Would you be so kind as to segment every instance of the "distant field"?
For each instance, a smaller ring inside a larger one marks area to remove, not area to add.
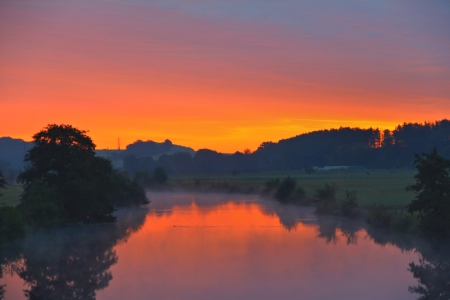
[[[19,199],[21,194],[23,190],[22,186],[18,185],[9,185],[5,187],[7,188],[5,189],[0,189],[0,193],[3,194],[0,198],[0,206],[8,205],[11,206],[15,206],[19,204]]]
[[[244,189],[254,189],[258,191],[262,190],[265,181],[272,178],[283,178],[287,176],[293,177],[297,180],[297,184],[305,189],[307,195],[312,196],[317,188],[321,187],[326,183],[335,183],[339,188],[338,197],[343,198],[346,190],[356,190],[360,207],[376,204],[381,204],[389,206],[405,206],[414,198],[414,194],[405,190],[406,186],[414,183],[415,170],[405,170],[341,170],[317,171],[310,175],[303,172],[268,172],[239,174],[235,176],[231,174],[198,175],[178,176],[169,176],[172,186],[193,187],[197,180],[197,186],[207,186],[224,184],[225,183],[231,186],[238,186]]]

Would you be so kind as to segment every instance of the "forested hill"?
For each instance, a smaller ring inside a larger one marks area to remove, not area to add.
[[[23,161],[25,153],[32,147],[32,142],[27,142],[20,139],[16,139],[9,137],[0,137],[0,169],[8,179],[9,177],[14,178],[22,170],[24,165]]]
[[[343,128],[311,132],[277,142],[264,142],[255,152],[246,154],[238,152],[228,155],[205,149],[197,151],[193,157],[186,153],[176,153],[172,155],[162,155],[158,160],[154,160],[150,157],[138,157],[131,155],[124,158],[124,169],[131,173],[141,170],[152,171],[156,166],[160,166],[170,173],[252,172],[278,170],[298,170],[311,166],[364,166],[368,168],[384,168],[411,167],[414,159],[414,153],[430,152],[433,147],[437,147],[439,153],[444,156],[450,158],[450,121],[443,120],[433,123],[404,123],[392,131],[387,130],[382,132],[377,129]]]

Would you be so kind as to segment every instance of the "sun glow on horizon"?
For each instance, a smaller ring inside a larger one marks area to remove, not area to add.
[[[139,139],[161,141],[169,139],[174,143],[195,149],[208,148],[221,152],[230,153],[248,148],[254,150],[263,142],[284,139],[312,131],[343,127],[393,129],[404,122],[438,121],[450,116],[450,35],[446,28],[450,28],[449,5],[445,3],[394,4],[381,0],[373,4],[357,1],[351,1],[338,7],[330,0],[325,3],[284,3],[269,1],[257,5],[249,0],[236,3],[224,1],[186,3],[180,0],[175,0],[169,5],[162,2],[118,1],[83,1],[58,3],[46,0],[31,4],[28,0],[0,2],[0,135],[30,140],[32,135],[51,123],[72,125],[80,129],[87,130],[99,149],[116,149],[118,137],[123,147]]]

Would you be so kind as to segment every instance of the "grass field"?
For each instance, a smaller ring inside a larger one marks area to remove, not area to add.
[[[169,176],[169,183],[173,186],[191,188],[205,186],[223,186],[238,187],[242,190],[253,190],[257,192],[263,189],[265,181],[274,178],[283,178],[287,176],[294,177],[297,181],[297,185],[303,187],[308,196],[313,196],[317,188],[323,187],[325,183],[329,184],[334,183],[339,187],[338,193],[338,198],[344,198],[346,190],[355,190],[357,194],[359,205],[364,207],[375,204],[380,204],[388,206],[405,206],[414,198],[414,194],[405,190],[406,186],[413,184],[416,170],[411,170],[402,169],[400,170],[341,170],[319,171],[309,175],[304,172],[267,172],[232,175],[233,174],[200,175],[176,176]]]
[[[22,186],[18,185],[8,185],[7,184],[6,189],[0,189],[0,193],[3,194],[0,198],[0,206],[8,205],[9,206],[15,206],[19,204],[19,199],[21,194],[23,190]]]

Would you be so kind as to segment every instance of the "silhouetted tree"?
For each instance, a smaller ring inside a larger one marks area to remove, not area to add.
[[[450,236],[450,218],[448,217],[450,213],[450,179],[449,175],[450,161],[439,155],[435,147],[431,153],[423,153],[422,156],[416,155],[414,163],[419,173],[415,174],[416,183],[407,187],[407,191],[412,191],[416,193],[416,199],[412,201],[408,207],[410,213],[419,213],[420,226],[423,231],[434,236]]]
[[[26,220],[36,226],[54,225],[66,222],[109,222],[114,221],[113,213],[115,200],[122,190],[117,190],[118,182],[124,178],[115,172],[110,161],[95,155],[95,145],[85,132],[69,125],[61,125],[51,124],[33,136],[33,147],[26,153],[25,160],[30,165],[18,176],[18,181],[24,184],[24,192],[21,198],[20,208],[23,212]],[[126,181],[122,180],[120,187],[128,186]]]

